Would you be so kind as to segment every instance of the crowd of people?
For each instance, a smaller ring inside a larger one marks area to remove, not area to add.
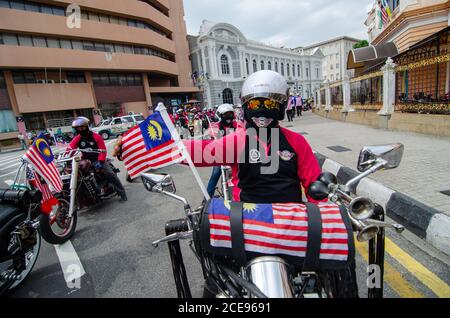
[[[64,144],[70,142],[71,138],[62,132],[61,128],[58,128],[56,131],[50,128],[43,130],[31,130],[25,133],[26,135],[19,131],[18,137],[21,147],[24,150],[34,143],[34,142],[39,136],[43,135],[48,144],[52,146],[60,143]]]
[[[204,133],[209,126],[209,123],[218,123],[221,119],[221,114],[219,110],[222,105],[217,105],[213,107],[211,106],[202,109],[199,107],[176,107],[169,109],[169,115],[176,127],[179,127],[187,129],[189,125],[192,125],[192,120],[200,124],[202,128],[202,133]],[[312,109],[313,102],[312,98],[304,99],[299,95],[290,95],[286,109],[286,114],[288,122],[292,122],[295,117],[302,117],[304,112]],[[226,104],[232,107],[236,121],[244,122],[244,112],[241,104],[236,105]]]
[[[286,110],[286,114],[288,121],[289,122],[293,122],[293,121],[296,116],[298,117],[302,117],[303,115],[303,111],[307,111],[311,109],[312,107],[312,100],[311,98],[305,99],[302,98],[299,94],[295,95],[290,94],[288,101],[288,104]]]

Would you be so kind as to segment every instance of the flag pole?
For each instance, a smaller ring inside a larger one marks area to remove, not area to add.
[[[177,145],[183,156],[187,162],[206,200],[210,200],[211,199],[201,178],[193,162],[191,157],[182,141],[171,120],[168,114],[167,109],[163,103],[159,103],[157,109],[160,113],[174,140]]]

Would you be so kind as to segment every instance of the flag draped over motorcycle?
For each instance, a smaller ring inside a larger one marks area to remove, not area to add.
[[[131,178],[135,178],[149,170],[163,168],[183,161],[184,157],[177,144],[173,138],[169,128],[161,116],[160,112],[156,112],[139,125],[128,131],[124,136],[122,140],[122,157],[127,170]]]

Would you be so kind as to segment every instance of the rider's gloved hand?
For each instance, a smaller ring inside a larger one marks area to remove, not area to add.
[[[119,137],[116,142],[112,155],[114,156],[112,157],[117,157],[119,161],[122,161],[122,136],[119,136]]]
[[[97,161],[94,166],[95,170],[101,170],[103,168],[104,162],[100,161]]]

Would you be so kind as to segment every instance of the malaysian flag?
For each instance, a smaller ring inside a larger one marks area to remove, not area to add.
[[[48,185],[44,182],[42,182],[40,176],[34,171],[31,168],[27,167],[26,170],[26,177],[30,185],[37,189],[38,190],[42,193],[43,197],[41,202],[43,203],[48,201],[54,197]]]
[[[149,170],[162,168],[183,161],[184,158],[180,149],[172,137],[170,130],[159,112],[156,112],[139,125],[134,127],[125,134],[122,139],[122,157],[126,168],[130,177],[135,178]]]
[[[245,251],[273,255],[286,255],[305,258],[307,249],[308,235],[308,218],[306,205],[298,204],[244,204],[243,220]],[[329,203],[320,203],[319,207],[321,211],[322,223],[322,237],[320,255],[320,260],[347,261],[349,256],[349,234],[337,205]],[[223,248],[231,248],[230,204],[226,201],[214,199],[210,204],[209,214],[210,230],[210,242],[212,247]]]
[[[35,172],[41,176],[50,187],[50,189],[58,193],[62,191],[63,185],[61,177],[55,165],[54,161],[54,157],[49,145],[45,139],[42,133],[35,141],[25,154],[23,158],[29,163]]]

